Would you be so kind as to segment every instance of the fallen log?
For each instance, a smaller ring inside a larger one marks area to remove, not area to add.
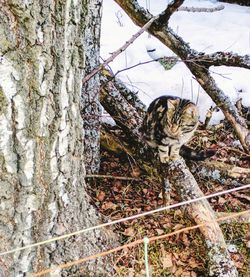
[[[216,216],[208,201],[204,199],[196,203],[191,204],[186,207],[188,213],[197,224],[203,224],[210,221],[210,223],[199,228],[205,239],[208,251],[209,263],[209,276],[237,276],[237,271],[229,255],[222,231],[219,226],[218,222],[215,221]],[[192,174],[186,165],[184,159],[177,160],[179,161],[170,162],[162,173],[170,182],[170,183],[175,185],[175,188],[181,201],[185,201],[204,196]]]

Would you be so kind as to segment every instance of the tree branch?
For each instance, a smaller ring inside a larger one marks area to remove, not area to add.
[[[177,12],[178,11],[194,12],[206,12],[206,13],[210,12],[214,12],[219,11],[224,9],[224,5],[218,5],[217,7],[211,8],[207,8],[191,7],[182,7],[178,8]]]
[[[157,17],[157,16],[155,17],[151,17],[149,21],[145,23],[139,31],[135,34],[121,47],[117,50],[106,60],[95,69],[92,71],[86,76],[84,78],[82,82],[83,82],[83,84],[87,82],[96,74],[103,68],[116,58],[119,54],[126,50],[127,47],[131,44],[146,30],[150,27]]]
[[[238,276],[237,271],[231,259],[227,249],[223,234],[218,224],[215,220],[216,216],[210,205],[208,201],[202,201],[192,205],[188,205],[186,209],[187,209],[189,215],[191,215],[196,224],[201,224],[207,222],[214,222],[206,226],[200,228],[201,232],[205,238],[208,249],[209,263],[209,276],[221,276],[225,277]],[[185,163],[183,159],[176,161],[172,162],[166,166],[163,173],[170,183],[174,184],[179,196],[181,197],[181,201],[189,200],[195,198],[201,197],[204,195],[200,189],[196,181],[193,176],[190,172]]]
[[[211,54],[199,53],[195,54],[193,58],[190,57],[190,61],[192,61],[199,65],[209,68],[211,66],[223,66],[221,65],[229,66],[240,67],[248,69],[250,69],[250,55],[246,55],[242,56],[235,53],[229,52],[216,52]]]
[[[235,106],[231,102],[229,98],[224,93],[216,84],[206,67],[191,61],[200,53],[194,50],[168,27],[166,23],[162,24],[158,19],[151,26],[148,30],[148,32],[156,37],[164,44],[168,47],[177,55],[181,58],[195,77],[197,81],[212,99],[215,103],[223,112],[227,120],[231,123],[244,149],[248,153],[250,153],[250,133],[244,120],[239,114]],[[140,6],[137,1],[133,0],[129,1],[121,0],[115,0],[134,22],[137,26],[142,26],[152,18],[152,15]]]
[[[167,7],[159,16],[157,20],[158,21],[162,24],[168,24],[168,21],[173,13],[183,4],[184,0],[177,0],[170,2]]]

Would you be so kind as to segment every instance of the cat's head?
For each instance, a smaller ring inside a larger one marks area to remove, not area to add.
[[[193,132],[197,127],[199,120],[199,115],[197,106],[193,103],[188,100],[184,99],[177,98],[175,99],[168,99],[167,106],[167,110],[161,121],[162,121],[162,125],[164,126],[164,132],[170,137],[177,138],[187,133]]]

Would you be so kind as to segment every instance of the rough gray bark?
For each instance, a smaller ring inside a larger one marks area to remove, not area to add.
[[[208,223],[199,229],[204,236],[208,251],[209,263],[209,276],[218,277],[231,277],[238,276],[237,270],[232,261],[225,242],[223,234],[216,219],[216,216],[209,203],[206,199],[199,202],[187,205],[186,209],[188,213],[197,224],[201,224]],[[169,181],[170,183],[174,185],[182,202],[183,201],[198,198],[204,196],[192,174],[187,167],[183,159],[172,162],[165,166],[165,170],[162,172]]]
[[[91,45],[81,38],[86,34],[92,14],[89,10],[93,1],[26,1],[16,0],[14,1],[0,1],[0,149],[0,235],[1,239],[0,252],[37,242],[97,224],[99,220],[95,210],[90,206],[84,179],[85,173],[84,162],[82,120],[80,114],[81,81],[84,73],[84,62],[96,54],[90,51]],[[56,242],[37,248],[29,249],[0,257],[0,276],[21,276],[98,252],[110,243],[110,239],[104,231],[95,231],[84,235]],[[80,269],[90,276],[98,276],[110,270],[110,265],[99,258],[86,264]],[[78,267],[63,271],[63,276],[78,272]]]
[[[98,172],[99,166],[99,150],[100,128],[101,106],[99,100],[99,74],[97,74],[88,81],[83,83],[82,94],[82,115],[84,124],[85,136],[84,142],[85,164],[86,169],[87,173],[94,173]],[[89,1],[89,5],[88,14],[85,23],[86,25],[84,37],[85,51],[85,76],[98,66],[100,57],[99,55],[100,45],[100,38],[102,6],[102,0],[93,0]]]

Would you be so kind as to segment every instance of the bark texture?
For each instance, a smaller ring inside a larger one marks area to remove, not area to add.
[[[198,202],[191,204],[186,207],[188,213],[197,224],[202,224],[207,223],[207,225],[200,227],[200,231],[204,236],[208,250],[209,264],[209,276],[219,277],[231,277],[238,276],[237,270],[232,261],[225,242],[223,234],[216,219],[216,216],[209,203],[207,200],[202,200]],[[170,183],[174,185],[182,201],[198,198],[204,196],[192,174],[190,172],[183,159],[167,164],[162,173],[168,179]]]
[[[87,33],[92,14],[89,10],[93,2],[81,0],[71,1],[5,1],[1,0],[0,19],[0,157],[0,252],[47,239],[97,224],[99,220],[95,210],[91,207],[85,189],[85,171],[84,164],[82,120],[80,114],[81,81],[87,56],[96,54],[90,51],[90,38],[82,39]],[[28,249],[9,255],[0,257],[0,276],[21,276],[98,252],[110,243],[110,238],[102,231],[96,231],[87,234],[56,242],[38,248]],[[99,276],[110,270],[108,263],[98,259],[84,265],[82,272],[92,276]],[[74,267],[59,273],[64,276],[78,272],[78,268]]]
[[[91,79],[83,83],[82,94],[82,115],[84,124],[85,136],[84,142],[85,164],[86,169],[87,173],[94,173],[98,172],[99,166],[99,150],[100,128],[101,106],[99,100],[99,74],[95,74]],[[85,26],[84,40],[85,48],[85,72],[84,76],[88,75],[91,71],[99,65],[100,55],[99,51],[100,47],[100,38],[102,7],[102,0],[94,0],[88,1],[89,5],[88,14],[86,15]]]

